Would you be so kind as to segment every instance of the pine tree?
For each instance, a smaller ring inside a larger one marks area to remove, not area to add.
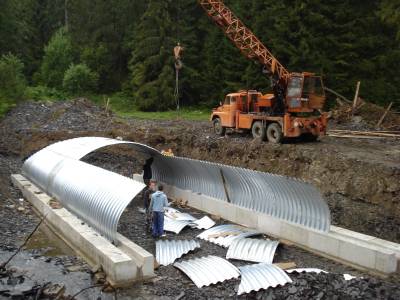
[[[175,106],[174,93],[174,74],[172,52],[174,45],[174,40],[172,32],[172,22],[169,13],[169,2],[164,1],[150,0],[146,11],[142,17],[139,24],[134,33],[134,49],[132,53],[132,58],[130,62],[130,69],[132,73],[132,86],[135,102],[139,109],[147,111],[159,111],[173,108]]]

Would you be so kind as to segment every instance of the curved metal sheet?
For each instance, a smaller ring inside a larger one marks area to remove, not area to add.
[[[192,223],[195,228],[202,229],[209,229],[215,225],[215,223],[212,219],[207,216],[204,216],[204,217],[198,220],[192,222]]]
[[[200,247],[200,242],[193,240],[158,240],[156,243],[156,259],[159,264],[166,266],[173,263],[176,259],[193,250]]]
[[[316,273],[318,274],[322,272],[323,273],[329,273],[325,271],[317,268],[296,268],[294,269],[290,269],[284,270],[288,273]]]
[[[165,216],[164,219],[164,230],[169,232],[173,232],[177,234],[179,234],[183,229],[185,227],[189,225],[190,225],[191,221],[183,220],[176,220],[171,218],[167,216]]]
[[[239,270],[232,264],[226,260],[222,258],[215,256],[210,255],[202,258],[197,258],[190,260],[175,263],[174,266],[184,272],[195,284],[199,288],[234,278],[238,278],[240,274]]]
[[[139,143],[98,137],[82,137],[56,143],[41,150],[32,156],[24,163],[23,170],[24,175],[44,189],[46,189],[51,177],[51,170],[56,168],[59,157],[68,157],[74,159],[80,159],[91,152],[104,147],[119,144],[127,144],[135,150],[145,155],[154,157],[154,161],[152,166],[154,178],[158,180],[182,189],[186,189],[225,201],[226,197],[221,176],[221,169],[224,176],[231,203],[246,208],[294,223],[322,231],[328,231],[330,224],[330,215],[328,207],[315,187],[307,183],[292,178],[209,162],[190,159],[186,158],[165,156],[155,149]]]
[[[291,283],[292,281],[289,277],[283,270],[276,266],[271,264],[262,263],[260,264],[250,265],[239,267],[241,275],[241,281],[238,290],[237,294],[239,295],[253,291],[257,291],[261,289],[267,289],[270,287],[275,287],[279,285],[283,286],[287,283]]]
[[[251,236],[259,235],[262,233],[241,226],[230,224],[225,225],[220,225],[209,229],[203,232],[196,237],[221,246],[227,248],[236,240],[242,239]]]
[[[234,259],[250,261],[254,262],[267,263],[272,264],[275,252],[279,243],[278,241],[267,240],[255,239],[244,238],[242,239],[238,239],[233,241],[229,247],[226,256],[227,259]]]

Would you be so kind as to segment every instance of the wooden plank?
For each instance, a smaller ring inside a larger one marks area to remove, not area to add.
[[[360,81],[358,81],[356,87],[356,89],[353,101],[352,110],[352,114],[353,116],[356,109],[358,98],[360,86]]]
[[[337,92],[329,88],[325,87],[324,86],[324,90],[325,90],[335,95],[347,103],[350,104],[352,103],[352,101],[348,99],[344,96]]]
[[[393,104],[393,102],[391,102],[380,119],[377,124],[376,126],[377,128],[380,127],[380,126],[384,120],[387,114],[390,110]]]
[[[282,262],[280,263],[276,263],[272,264],[282,269],[282,270],[293,269],[291,268],[296,268],[296,263],[294,262]]]

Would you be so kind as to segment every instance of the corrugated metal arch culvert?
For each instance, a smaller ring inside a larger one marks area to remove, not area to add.
[[[322,231],[329,231],[330,217],[329,208],[316,188],[312,185],[292,178],[209,162],[179,157],[171,157],[165,156],[155,149],[143,144],[132,142],[100,137],[81,137],[55,143],[39,151],[26,160],[22,168],[23,174],[49,194],[54,195],[52,184],[61,168],[75,160],[77,161],[93,151],[109,146],[120,144],[127,144],[134,150],[148,157],[154,157],[154,161],[152,166],[154,178],[165,183],[183,189],[206,195],[223,201],[227,201],[222,181],[221,170],[224,176],[231,203],[246,208],[294,223]],[[98,216],[92,216],[91,224],[98,224],[97,230],[103,234],[108,231],[107,237],[115,229],[107,224],[102,224],[106,220],[110,220],[107,216],[112,203],[108,202],[99,205]],[[98,200],[103,199],[94,190],[90,191],[85,190],[76,194],[75,205],[85,205],[87,193],[92,193],[92,205]],[[89,170],[85,163],[81,162],[80,166]],[[81,212],[80,216],[89,223],[88,219]],[[75,185],[77,181],[71,180],[70,184]],[[72,177],[71,173],[62,172],[67,175]],[[109,186],[111,192],[116,190]],[[111,176],[110,172],[103,176]],[[63,203],[66,207],[70,204]]]

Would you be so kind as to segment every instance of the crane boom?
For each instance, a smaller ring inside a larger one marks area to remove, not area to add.
[[[272,54],[260,40],[254,35],[252,31],[243,24],[239,18],[235,16],[233,12],[226,6],[224,4],[222,0],[199,0],[199,3],[206,12],[209,17],[215,21],[215,22],[223,31],[232,42],[247,58],[258,61],[270,75],[274,75],[276,81],[286,82],[290,75],[288,71]]]

